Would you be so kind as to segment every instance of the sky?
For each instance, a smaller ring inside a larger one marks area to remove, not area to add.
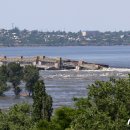
[[[124,31],[130,30],[130,0],[0,0],[0,28],[10,29],[13,27],[17,27],[20,29],[36,30],[35,29],[42,31],[59,31],[57,30],[65,31],[69,31],[76,32],[80,30],[85,31],[90,30],[109,31],[117,31],[121,30]]]

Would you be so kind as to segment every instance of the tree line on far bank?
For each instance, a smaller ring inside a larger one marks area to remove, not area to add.
[[[103,46],[122,45],[130,45],[130,31],[116,31],[112,32],[108,31],[104,32],[96,31],[82,31],[74,32],[56,31],[49,32],[47,31],[45,32],[36,30],[32,30],[32,31],[24,29],[25,30],[20,30],[19,28],[15,27],[15,28],[8,30],[4,29],[0,29],[0,46],[89,46]]]
[[[21,69],[23,72],[22,77],[29,77],[26,80],[26,84],[28,90],[32,96],[34,104],[30,105],[26,103],[21,104],[17,104],[13,106],[6,112],[0,112],[0,130],[130,130],[130,125],[127,124],[128,120],[130,117],[130,74],[128,79],[123,79],[119,78],[119,79],[112,78],[108,81],[96,81],[92,85],[88,86],[88,93],[86,97],[78,98],[73,98],[74,103],[74,107],[63,106],[55,110],[53,114],[52,113],[53,110],[52,105],[52,97],[46,93],[45,85],[43,80],[39,80],[39,72],[38,77],[35,83],[33,81],[30,85],[29,81],[32,81],[32,74],[29,74],[29,72],[37,75],[37,73],[31,69],[31,67],[37,69],[33,66],[28,66],[32,72]],[[4,83],[8,81],[12,82],[16,78],[14,75],[10,74],[13,78],[7,76],[7,80],[6,79],[6,73],[3,73],[0,81]],[[18,87],[18,82],[16,86],[13,85],[14,89]],[[3,71],[7,70],[8,66],[7,68],[2,69]],[[16,73],[21,75],[17,70]],[[33,86],[32,88],[29,86]],[[25,79],[21,78],[19,79]]]

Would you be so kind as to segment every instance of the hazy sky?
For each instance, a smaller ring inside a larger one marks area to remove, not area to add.
[[[31,30],[36,29],[44,31],[61,30],[69,31],[90,30],[111,31],[126,30],[130,30],[130,0],[0,0],[0,28],[12,29],[12,22],[17,27],[21,29],[25,28]]]

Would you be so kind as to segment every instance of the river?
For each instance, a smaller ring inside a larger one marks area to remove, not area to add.
[[[117,77],[126,78],[129,76],[126,74],[130,73],[130,46],[116,46],[108,47],[104,46],[106,47],[22,47],[14,48],[16,47],[8,48],[0,48],[0,56],[5,56],[3,55],[10,56],[31,56],[42,55],[56,57],[63,57],[72,59],[85,60],[91,62],[93,62],[107,64],[112,67],[117,67],[115,68],[110,68],[103,70],[86,70],[82,71],[82,70],[78,71],[74,70],[47,70],[43,71],[45,70],[40,71],[40,75],[44,80],[46,87],[47,92],[53,97],[53,107],[56,108],[60,106],[66,105],[68,106],[73,105],[72,97],[79,97],[86,96],[88,92],[86,88],[96,80],[107,80],[112,76]],[[5,93],[6,97],[0,97],[0,108],[7,108],[17,103],[23,102],[27,102],[31,103],[32,99],[28,97],[15,97],[13,93],[13,90],[11,90]]]
[[[44,56],[59,57],[69,58],[71,59],[84,60],[90,62],[100,63],[107,64],[112,67],[130,68],[130,46],[79,46],[73,47],[75,46],[72,46],[68,47],[6,47],[0,48],[0,56],[35,56],[42,55],[40,56],[46,55]]]

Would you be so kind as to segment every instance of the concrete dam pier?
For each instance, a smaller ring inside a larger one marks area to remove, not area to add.
[[[5,65],[11,62],[19,63],[21,66],[32,65],[36,66],[39,70],[65,70],[69,69],[84,70],[98,70],[104,68],[104,67],[107,68],[110,66],[106,65],[92,63],[89,63],[85,61],[81,61],[68,59],[60,58],[62,57],[55,58],[43,56],[26,57],[20,56],[22,57],[12,57],[2,56],[4,57],[0,57],[0,65]]]

